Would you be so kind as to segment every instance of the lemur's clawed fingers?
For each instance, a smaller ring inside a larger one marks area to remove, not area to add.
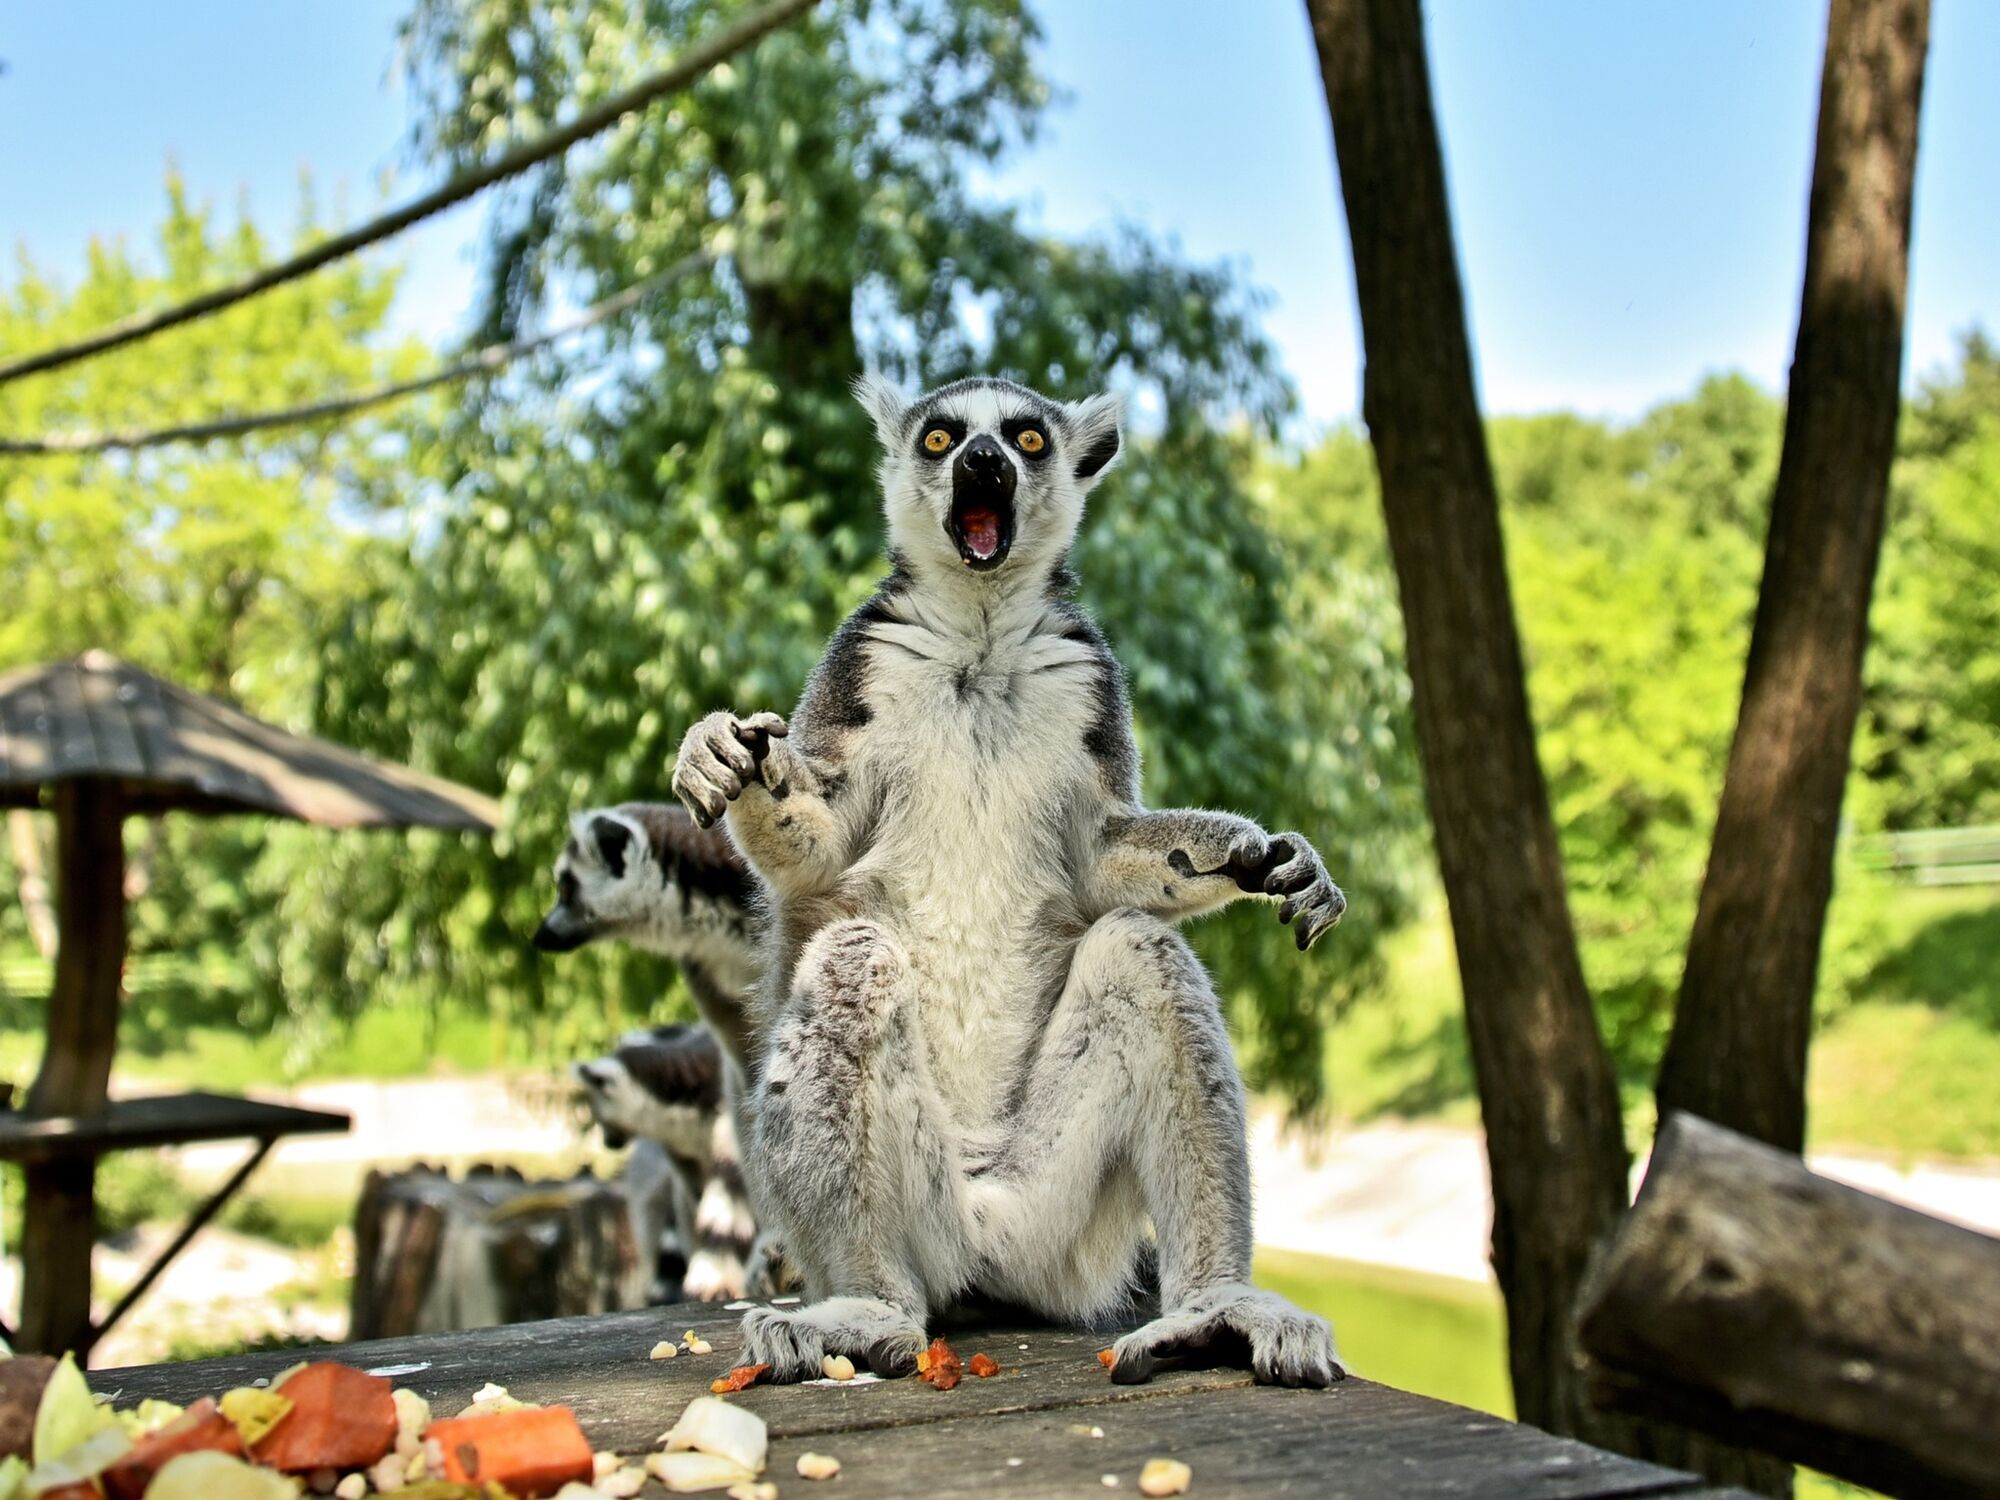
[[[672,779],[673,790],[700,826],[711,827],[757,771],[754,757],[736,736],[734,715],[718,712],[709,715],[692,726],[681,744]]]
[[[745,731],[757,735],[766,735],[782,738],[788,736],[788,725],[784,718],[774,712],[765,711],[750,715],[738,721],[740,732]]]
[[[1339,920],[1346,908],[1346,898],[1330,879],[1319,856],[1310,843],[1297,833],[1283,833],[1272,836],[1270,862],[1261,887],[1269,895],[1282,897],[1278,919],[1285,924],[1297,923],[1293,931],[1300,951],[1306,951]]]

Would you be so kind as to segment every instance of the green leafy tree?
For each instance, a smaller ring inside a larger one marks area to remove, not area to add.
[[[308,617],[343,595],[364,543],[340,525],[341,509],[391,471],[375,422],[334,429],[295,429],[227,443],[92,456],[0,458],[0,670],[104,647],[160,675],[295,722],[307,703],[282,665],[296,649]],[[415,344],[383,348],[380,336],[396,283],[394,272],[349,263],[141,345],[0,388],[0,430],[21,435],[149,427],[300,400],[414,371],[424,354]],[[23,256],[0,298],[0,347],[16,352],[61,342],[128,315],[186,297],[265,262],[268,241],[245,216],[225,222],[169,175],[164,219],[149,257],[118,243],[94,242],[81,277],[66,287]],[[127,828],[133,846],[134,952],[170,952],[238,967],[243,932],[259,920],[247,888],[264,836],[250,820],[167,819]],[[0,899],[0,942],[25,945],[19,904]],[[303,191],[299,239],[321,233],[309,186]],[[18,871],[0,867],[0,889],[15,890]]]
[[[1405,841],[1416,820],[1392,726],[1400,709],[1387,598],[1324,571],[1247,481],[1257,441],[1271,439],[1291,400],[1246,294],[1229,271],[1189,266],[1138,232],[1080,245],[1043,238],[968,187],[967,169],[1031,134],[1049,95],[1035,67],[1036,24],[1016,0],[878,0],[822,7],[672,103],[633,119],[524,188],[497,213],[489,250],[488,324],[509,328],[560,294],[589,301],[707,245],[726,251],[714,274],[675,284],[604,340],[522,372],[414,440],[439,489],[398,566],[384,570],[315,651],[318,718],[332,732],[503,793],[513,831],[488,854],[414,839],[399,867],[343,852],[281,879],[289,919],[281,962],[296,981],[407,982],[534,1012],[543,1044],[570,1047],[654,1006],[667,976],[642,958],[601,951],[546,965],[525,949],[567,813],[589,803],[661,794],[684,725],[717,704],[788,707],[831,627],[882,571],[873,439],[846,386],[868,364],[923,386],[976,370],[1007,372],[1063,398],[1112,385],[1131,397],[1133,458],[1097,495],[1078,552],[1086,595],[1130,671],[1152,798],[1236,807],[1312,833],[1356,899],[1339,943],[1302,964],[1261,910],[1213,920],[1199,934],[1246,1036],[1255,1075],[1307,1105],[1317,1096],[1319,1023],[1372,972],[1374,940],[1400,913]],[[428,152],[451,165],[484,158],[671,55],[734,6],[619,3],[531,8],[504,0],[428,0],[409,23]],[[379,940],[344,943],[350,923]]]

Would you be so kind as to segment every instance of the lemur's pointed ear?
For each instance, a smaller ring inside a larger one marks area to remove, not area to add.
[[[1074,459],[1074,474],[1087,490],[1116,462],[1121,453],[1122,402],[1115,394],[1101,393],[1067,405],[1065,409]]]
[[[853,388],[856,399],[870,415],[878,438],[885,448],[893,448],[899,443],[902,418],[908,409],[908,403],[902,393],[886,375],[879,371],[870,371],[856,378]]]
[[[633,840],[632,830],[621,822],[607,816],[598,816],[592,820],[591,831],[595,844],[613,878],[623,878],[629,848]]]

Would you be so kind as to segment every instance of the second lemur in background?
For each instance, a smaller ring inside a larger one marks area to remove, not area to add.
[[[706,1026],[673,1025],[626,1034],[611,1053],[572,1068],[608,1144],[615,1148],[634,1138],[656,1144],[666,1158],[671,1221],[687,1260],[681,1295],[703,1301],[737,1297],[750,1285],[774,1291],[785,1278],[768,1243],[753,1253],[757,1223],[743,1186],[730,1099],[739,1091],[744,1043],[743,1002],[760,966],[751,907],[752,878],[724,836],[698,828],[678,805],[633,803],[581,812],[572,818],[570,836],[556,864],[557,899],[533,938],[542,951],[566,952],[597,941],[618,940],[676,961]],[[642,1179],[642,1158],[627,1173]]]

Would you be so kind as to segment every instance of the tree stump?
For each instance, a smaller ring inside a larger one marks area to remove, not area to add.
[[[369,1173],[355,1214],[356,1266],[349,1336],[356,1340],[456,1330],[648,1306],[655,1275],[655,1250],[641,1240],[625,1184],[584,1172],[568,1180],[531,1182],[512,1169],[475,1167],[461,1179],[424,1166],[393,1174]]]

